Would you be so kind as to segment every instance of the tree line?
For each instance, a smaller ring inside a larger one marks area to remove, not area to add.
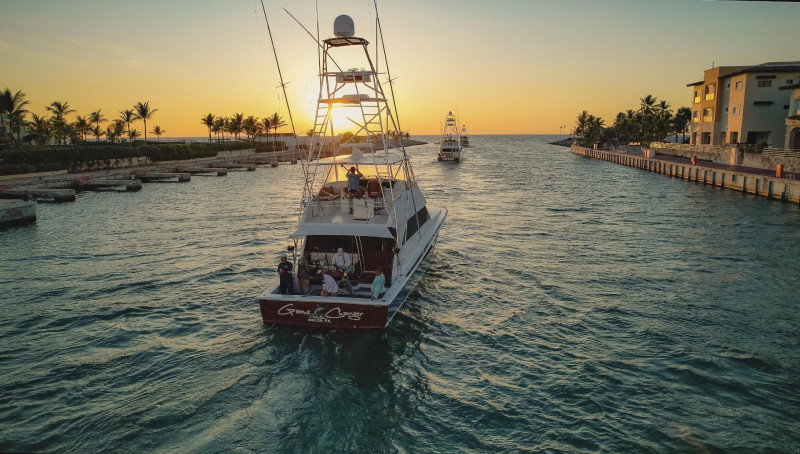
[[[640,107],[635,111],[631,109],[618,113],[612,126],[606,126],[603,119],[590,114],[585,110],[577,117],[574,132],[577,145],[590,148],[598,144],[616,144],[639,143],[646,146],[654,142],[662,142],[668,135],[675,134],[676,142],[678,134],[686,134],[691,118],[692,113],[690,107],[681,107],[673,114],[667,101],[660,101],[651,95],[640,98]]]
[[[273,142],[277,134],[277,130],[288,125],[277,112],[260,119],[252,115],[245,117],[243,113],[235,113],[229,117],[218,116],[214,114],[210,113],[201,118],[201,123],[207,127],[209,142],[212,142],[212,132],[217,142],[228,140],[231,138],[238,140],[241,134],[245,134],[248,140],[252,140],[259,136],[268,135],[270,131],[273,131]],[[229,133],[229,139],[225,138],[225,133]]]
[[[74,144],[86,142],[88,136],[93,135],[98,143],[103,135],[109,143],[122,142],[126,136],[129,142],[143,136],[141,132],[130,126],[137,121],[142,121],[145,143],[147,140],[147,123],[159,109],[150,108],[149,101],[139,102],[130,108],[119,112],[119,116],[112,120],[107,119],[100,109],[85,115],[77,115],[75,110],[71,108],[68,102],[54,101],[44,109],[50,114],[40,115],[30,112],[27,108],[30,104],[24,92],[18,91],[14,93],[7,87],[4,91],[0,91],[0,128],[3,132],[0,142],[9,140],[18,143],[28,142],[43,145],[53,142],[57,144]],[[167,132],[157,124],[150,132],[157,136],[160,142],[160,136]],[[21,129],[26,124],[28,128],[28,136],[21,137]],[[6,123],[9,127],[9,133],[4,132]],[[68,118],[70,114],[76,114],[72,121]],[[101,124],[110,122],[104,130]],[[30,113],[31,121],[25,120]]]

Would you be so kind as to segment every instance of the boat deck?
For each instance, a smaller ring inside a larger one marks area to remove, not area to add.
[[[378,226],[386,226],[389,220],[389,212],[384,205],[386,200],[390,200],[390,195],[386,193],[386,198],[365,196],[358,198],[338,197],[328,200],[319,198],[312,201],[307,209],[306,223],[323,224],[349,224],[357,221]]]

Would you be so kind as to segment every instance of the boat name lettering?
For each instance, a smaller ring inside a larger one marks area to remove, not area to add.
[[[342,311],[340,307],[336,307],[331,309],[325,313],[325,317],[333,319],[346,318],[353,320],[360,320],[362,315],[365,313],[361,312],[352,312]]]
[[[277,314],[282,315],[294,316],[296,315],[309,317],[309,321],[318,322],[322,323],[326,322],[330,323],[330,319],[340,319],[345,318],[356,321],[361,319],[364,313],[363,312],[349,311],[342,311],[340,307],[335,307],[322,314],[309,310],[295,309],[292,304],[288,304],[278,309]]]

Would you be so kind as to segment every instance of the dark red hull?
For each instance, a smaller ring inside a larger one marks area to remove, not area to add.
[[[313,301],[296,301],[259,299],[259,304],[264,324],[276,324],[292,326],[331,329],[384,329],[387,322],[388,305],[354,304],[335,302]]]

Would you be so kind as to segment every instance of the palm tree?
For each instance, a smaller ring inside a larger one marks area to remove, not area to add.
[[[274,131],[273,139],[273,143],[276,140],[277,130],[278,129],[282,127],[287,125],[284,121],[282,117],[277,114],[279,113],[275,113],[271,116],[270,121],[270,123]]]
[[[104,134],[103,130],[101,129],[99,125],[94,125],[96,126],[89,128],[89,132],[96,136],[96,141],[100,142],[99,141],[99,137]]]
[[[219,117],[214,120],[214,124],[212,129],[215,134],[218,143],[221,141],[219,136],[221,132],[222,135],[222,139],[224,142],[224,136],[225,128],[227,121],[227,119],[223,117]]]
[[[41,145],[47,144],[51,135],[51,124],[50,119],[44,118],[44,116],[39,116],[35,114],[32,114],[32,121],[30,124],[32,133],[36,142]]]
[[[115,143],[118,138],[122,137],[125,131],[125,126],[123,121],[119,119],[113,121],[113,123],[107,127],[106,131],[106,135],[108,142]]]
[[[0,130],[4,130],[4,118],[8,118],[10,132],[14,130],[16,125],[18,140],[20,139],[20,128],[24,122],[24,118],[28,112],[25,108],[30,102],[24,99],[26,94],[20,91],[12,94],[8,87],[4,91],[0,92]]]
[[[648,94],[645,98],[640,98],[641,104],[641,108],[640,106],[639,112],[645,115],[651,115],[657,111],[657,98],[653,97],[654,96]]]
[[[89,121],[84,116],[76,115],[76,120],[73,124],[76,133],[82,137],[82,141],[85,142],[86,140],[86,134],[91,131],[91,125]]]
[[[52,122],[53,129],[55,129],[57,141],[62,144],[63,139],[69,135],[69,125],[65,120],[65,116],[76,111],[69,108],[68,102],[63,102],[55,101],[50,104],[52,105],[46,107],[46,110],[53,114]]]
[[[164,134],[166,131],[161,129],[161,127],[157,125],[156,125],[151,132],[157,136],[157,141],[160,142],[160,135]]]
[[[108,122],[108,120],[104,118],[102,114],[100,108],[96,111],[89,114],[89,122],[94,124],[96,126],[91,131],[100,131],[100,123],[104,122]],[[99,141],[100,134],[95,133],[96,141]]]
[[[256,134],[258,130],[258,126],[260,126],[258,119],[251,115],[243,120],[242,125],[242,130],[246,133],[248,140],[252,139]]]
[[[227,127],[228,132],[234,135],[235,140],[238,140],[239,136],[243,129],[244,118],[243,113],[234,113],[230,119],[229,123]]]
[[[138,139],[141,135],[141,133],[135,128],[129,132],[129,137],[131,142],[136,139]]]
[[[201,118],[201,123],[207,126],[208,130],[209,138],[209,143],[211,142],[211,138],[212,128],[214,127],[215,117],[213,114],[210,113],[205,116]]]
[[[123,123],[127,125],[128,135],[130,140],[131,134],[130,124],[137,119],[138,119],[135,113],[132,110],[128,109],[120,112],[120,119]]]
[[[314,133],[314,129],[312,128],[310,129],[308,129],[305,134],[309,137],[312,137]]]
[[[261,119],[260,124],[268,136],[269,132],[272,128],[271,120],[270,117],[263,117],[265,118]]]
[[[685,134],[689,124],[691,120],[692,113],[691,108],[687,107],[680,107],[673,118],[673,128],[677,142],[677,134],[679,133],[683,134],[682,141],[685,140]]]
[[[149,105],[149,101],[145,101],[144,103],[140,102],[135,105],[134,106],[135,111],[138,118],[142,120],[144,124],[144,138],[145,142],[148,140],[146,135],[147,131],[146,121],[151,118],[154,113],[158,111],[158,109],[151,109]]]

